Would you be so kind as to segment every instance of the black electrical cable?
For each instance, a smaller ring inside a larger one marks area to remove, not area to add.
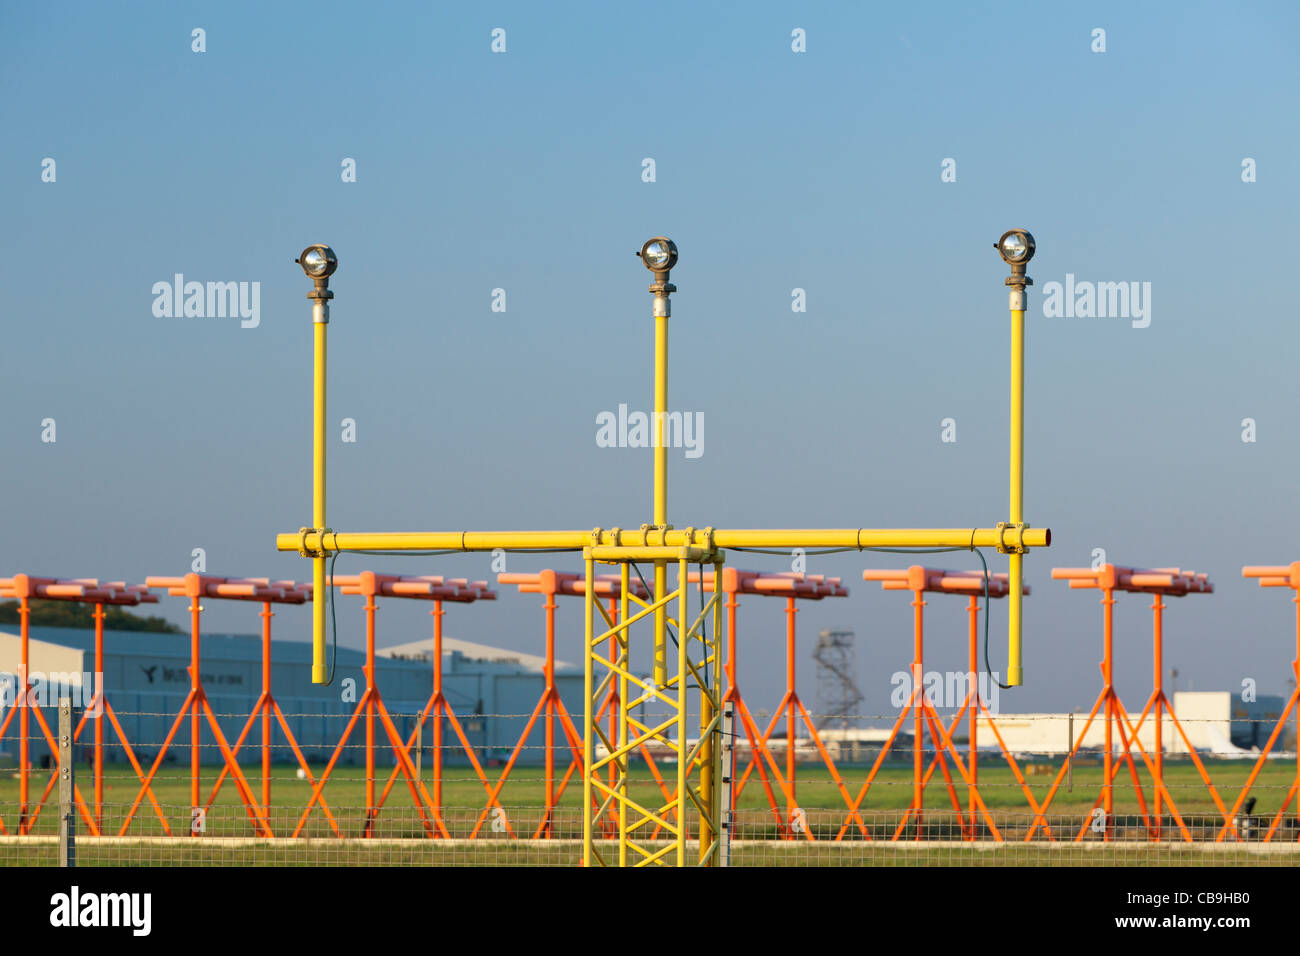
[[[700,612],[700,620],[702,639],[706,652],[708,648],[707,616],[705,615],[704,584],[704,566],[701,562],[698,566],[699,580]],[[710,674],[708,666],[704,662],[703,671],[704,689],[711,689],[709,681]],[[720,584],[715,579],[715,594]],[[705,658],[707,659],[707,652]]]
[[[648,584],[638,566],[635,562],[629,562],[636,573],[641,582],[643,587],[652,600],[655,592]],[[673,623],[671,619],[666,617],[665,624],[669,634],[673,641],[675,647],[679,646],[677,635],[673,629]]]
[[[984,626],[983,643],[983,654],[986,671],[1001,689],[1014,689],[1012,685],[1004,684],[994,676],[989,659],[989,634],[990,600],[988,590],[988,571],[987,562],[981,550],[973,546],[967,547],[913,548],[895,548],[871,546],[824,549],[804,552],[806,554],[828,554],[855,551],[867,551],[904,554],[944,553],[970,550],[977,554],[983,567]],[[728,550],[788,556],[791,552],[783,550],[737,547]]]
[[[440,556],[469,553],[461,549],[380,551],[363,549],[339,549],[332,551],[328,573],[327,592],[325,597],[330,613],[333,654],[327,679],[323,686],[329,686],[333,683],[337,660],[338,635],[336,615],[336,602],[334,598],[334,567],[340,554],[344,553],[371,556],[396,556],[417,557]],[[510,553],[535,554],[568,553],[579,550],[575,548],[560,548],[558,549],[500,549]]]
[[[983,567],[984,626],[983,653],[986,671],[1001,689],[1013,689],[1013,685],[1004,684],[994,676],[989,658],[989,631],[990,605],[987,562],[981,550],[974,547],[898,548],[864,546],[807,550],[803,554],[822,555],[859,551],[906,554],[946,553],[969,550],[978,555]],[[467,553],[462,549],[451,549],[420,551],[376,551],[360,549],[335,549],[330,562],[327,600],[330,610],[333,635],[333,658],[325,686],[332,684],[337,658],[338,637],[334,593],[334,565],[339,555],[345,553],[374,556],[439,556]],[[572,548],[550,549],[500,549],[508,553],[535,554],[568,553],[582,549]],[[744,552],[788,556],[790,551],[747,547],[734,547],[729,550]],[[647,593],[654,594],[636,562],[630,562]],[[679,646],[678,638],[673,628],[672,620],[667,620],[666,625],[675,647]],[[701,613],[703,610],[703,564],[699,566],[701,578]],[[707,639],[707,623],[704,635]]]
[[[474,553],[469,550],[461,548],[419,551],[415,550],[380,550],[346,549],[339,548],[336,552],[375,556],[436,556]],[[552,548],[548,549],[538,548],[503,548],[495,549],[506,553],[527,554],[540,554],[571,553],[583,550],[582,548]]]
[[[334,595],[334,567],[340,552],[336,551],[332,556],[327,574],[327,589],[326,600],[330,609],[333,651],[327,679],[324,683],[324,687],[332,685],[337,661],[337,648],[338,636]],[[314,600],[320,596],[313,595]]]
[[[861,548],[855,547],[843,547],[808,550],[804,550],[803,554],[822,555],[865,550],[876,550],[871,548]],[[726,550],[787,556],[791,554],[790,550],[770,549],[736,546]],[[959,548],[954,550],[965,550]]]

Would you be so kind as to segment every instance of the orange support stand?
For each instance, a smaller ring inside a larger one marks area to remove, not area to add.
[[[334,576],[332,582],[339,585],[342,594],[366,596],[366,661],[363,667],[366,687],[327,765],[318,781],[293,833],[295,837],[300,835],[310,816],[313,807],[323,799],[323,790],[359,719],[365,715],[365,818],[361,834],[362,838],[372,838],[380,805],[375,794],[376,775],[375,758],[375,718],[379,718],[397,762],[397,770],[403,775],[427,836],[450,838],[439,807],[416,772],[407,747],[397,731],[377,686],[375,662],[375,617],[377,596],[434,598],[436,590],[442,586],[442,578],[385,575],[367,571],[356,575]],[[342,835],[335,826],[336,835]]]
[[[94,600],[96,692],[90,706],[86,708],[74,732],[74,741],[79,740],[88,719],[95,718],[93,756],[94,822],[87,821],[93,836],[102,833],[103,783],[103,757],[104,717],[107,716],[138,779],[143,782],[144,772],[105,693],[104,681],[103,651],[105,604],[135,606],[144,603],[158,603],[158,597],[146,591],[144,585],[126,586],[125,582],[111,582],[100,586],[92,579],[79,582],[87,587],[85,600]],[[166,829],[165,819],[158,801],[151,790],[149,795],[153,808]],[[51,774],[42,797],[42,804],[52,791],[57,779],[57,771]]]
[[[1009,595],[1009,576],[1002,572],[985,576],[985,571],[957,571],[915,567],[907,569],[864,571],[864,580],[879,580],[883,590],[912,591],[916,602],[921,600],[916,591],[968,596],[968,691],[947,730],[948,751],[967,785],[967,805],[965,818],[958,812],[964,839],[977,840],[977,821],[983,817],[994,840],[1003,840],[979,792],[978,731],[979,716],[983,715],[1026,800],[1037,810],[1031,790],[1013,755],[1007,747],[979,687],[978,676],[981,671],[979,656],[979,618],[981,597],[986,593],[991,600]],[[917,786],[915,776],[913,801],[919,819],[923,810],[924,791],[937,767],[942,769],[943,751],[936,740],[935,753]],[[964,717],[968,720],[968,757],[965,773],[951,743],[951,737]],[[915,685],[924,680],[920,643],[913,666]],[[886,746],[891,744],[907,715],[904,709]],[[914,774],[916,765],[917,741],[921,739],[919,729],[914,728]],[[954,782],[945,774],[951,794]],[[860,796],[864,796],[871,781],[870,776]],[[1023,594],[1031,594],[1030,586],[1024,585]],[[894,837],[898,838],[902,831],[901,824]],[[884,759],[881,753],[877,765]],[[849,826],[846,820],[842,832]]]
[[[1101,589],[1104,612],[1103,659],[1100,663],[1104,685],[1083,727],[1052,784],[1025,839],[1030,840],[1041,826],[1046,830],[1046,812],[1099,711],[1103,716],[1105,733],[1102,789],[1075,837],[1075,843],[1083,840],[1089,829],[1098,830],[1094,816],[1099,807],[1103,813],[1100,830],[1104,842],[1113,839],[1114,780],[1122,766],[1127,765],[1149,839],[1161,840],[1164,809],[1166,805],[1186,843],[1194,839],[1163,779],[1163,717],[1167,712],[1221,813],[1228,814],[1204,766],[1178,720],[1163,689],[1163,596],[1181,597],[1193,593],[1213,593],[1206,575],[1174,568],[1138,569],[1106,564],[1096,569],[1054,568],[1052,579],[1069,580],[1071,589]],[[1113,684],[1113,611],[1115,591],[1153,594],[1153,691],[1135,726],[1132,722]],[[1131,751],[1135,745],[1151,777],[1154,802],[1150,813]],[[1154,754],[1149,756],[1137,736],[1148,715],[1154,715]],[[1120,762],[1114,759],[1113,732],[1118,731],[1122,750]]]
[[[769,767],[783,794],[787,808],[795,804],[794,796],[790,792],[743,698],[738,681],[736,644],[738,601],[736,596],[741,590],[742,573],[733,568],[723,568],[723,589],[727,596],[726,608],[728,616],[727,641],[727,655],[724,667],[724,674],[727,684],[723,705],[730,700],[734,711],[740,718],[751,751],[751,766],[755,766],[777,824],[778,831],[784,838],[791,835],[787,822],[772,790],[772,784],[768,776]],[[737,789],[733,786],[731,790],[731,804],[729,808],[734,818]],[[757,572],[743,572],[752,577]]]
[[[123,730],[105,696],[103,682],[103,640],[104,604],[133,605],[158,602],[156,596],[147,593],[144,586],[128,586],[123,582],[110,582],[101,586],[95,578],[66,580],[35,578],[21,574],[9,579],[0,579],[0,597],[18,598],[20,602],[21,682],[24,688],[15,701],[20,712],[20,810],[19,833],[29,833],[57,779],[57,755],[59,751],[37,702],[31,699],[29,678],[29,598],[95,603],[95,691],[74,732],[74,741],[79,740],[88,719],[96,718],[93,757],[94,810],[93,815],[76,787],[76,803],[93,837],[102,832],[103,764],[103,722],[99,719],[106,713],[138,776],[143,780],[143,774]],[[56,763],[42,794],[28,818],[28,775],[30,770],[27,715],[29,709],[35,712]],[[0,725],[1,738],[14,712],[12,709]],[[161,815],[161,809],[150,791],[155,810]],[[0,819],[0,833],[8,832]]]
[[[1264,836],[1264,842],[1271,842],[1283,820],[1292,801],[1300,797],[1300,562],[1294,562],[1288,566],[1243,566],[1242,577],[1258,579],[1261,587],[1289,587],[1294,591],[1293,600],[1297,609],[1297,633],[1296,656],[1291,665],[1296,684],[1267,742],[1261,750],[1248,778],[1216,838],[1216,842],[1221,842],[1234,829],[1232,825],[1274,746],[1281,737],[1291,712],[1295,712],[1297,724],[1297,736],[1296,775]]]
[[[978,811],[996,841],[1002,839],[995,822],[980,794],[973,772],[977,766],[974,740],[972,736],[970,772],[965,766],[940,716],[924,689],[924,593],[930,592],[971,594],[976,588],[982,595],[984,588],[984,572],[956,572],[912,566],[905,570],[863,570],[864,581],[879,580],[884,590],[907,590],[913,593],[914,623],[914,651],[911,693],[851,807],[852,814],[856,815],[909,715],[913,721],[913,766],[912,799],[890,839],[898,841],[911,821],[914,841],[924,838],[925,789],[936,764],[939,768],[964,838],[974,839]],[[969,816],[964,812],[948,764],[949,758],[966,785],[971,806]],[[1007,593],[1006,575],[991,575],[988,582],[989,593]],[[923,751],[927,731],[934,749],[930,772],[924,770]],[[852,816],[843,823],[837,838],[844,837],[852,821]],[[973,667],[970,681],[978,703],[978,691]],[[959,711],[953,723],[955,729],[963,711]]]
[[[253,596],[235,595],[235,599],[262,601],[262,690],[239,736],[231,749],[232,755],[237,756],[249,734],[260,718],[261,728],[261,803],[269,821],[271,813],[271,733],[273,716],[278,724],[308,782],[315,782],[309,765],[296,740],[281,709],[275,699],[271,689],[272,651],[271,626],[273,604],[289,604],[300,605],[311,599],[311,585],[298,586],[292,581],[270,581],[264,578],[252,579],[230,579],[227,583],[256,586]],[[211,808],[229,772],[228,766],[222,766],[205,806],[205,812]],[[322,796],[322,809],[337,833],[337,826]]]
[[[798,694],[796,686],[796,601],[848,596],[839,579],[797,572],[767,573],[723,568],[722,590],[728,595],[728,654],[724,670],[728,686],[723,701],[733,701],[751,747],[749,762],[732,789],[732,809],[752,774],[756,772],[763,786],[782,838],[815,840],[815,836],[798,804],[796,764],[797,726],[802,721],[847,806],[852,804],[851,796]],[[767,729],[760,734],[740,693],[736,669],[736,596],[740,593],[786,598],[786,689]],[[778,764],[771,752],[770,739],[784,716],[786,740],[784,769]],[[785,800],[784,817],[772,787],[774,781]],[[705,571],[702,584],[707,588],[715,586],[714,573]],[[701,579],[700,572],[692,572],[690,581],[697,584]]]
[[[408,752],[415,746],[426,719],[433,718],[432,736],[433,786],[431,809],[438,820],[442,821],[443,808],[443,720],[449,722],[482,785],[490,792],[490,784],[480,762],[443,690],[443,602],[470,603],[481,600],[495,600],[497,595],[488,588],[486,581],[469,581],[465,579],[445,579],[441,576],[402,577],[384,590],[384,596],[415,598],[434,601],[432,615],[434,619],[433,683],[431,696],[420,712],[406,746]],[[401,768],[394,766],[377,803],[376,810],[381,809],[396,781]],[[426,585],[425,589],[409,585]],[[439,836],[446,832],[440,827]]]
[[[200,651],[201,635],[200,618],[203,608],[199,602],[203,596],[260,600],[277,593],[258,584],[190,573],[182,577],[147,576],[146,585],[152,588],[167,588],[169,595],[190,597],[191,633],[191,687],[119,831],[119,835],[125,835],[145,794],[151,793],[150,785],[162,763],[174,737],[188,715],[191,723],[191,817],[189,836],[199,836],[206,830],[206,807],[200,802],[200,746],[202,722],[205,717],[221,751],[225,765],[234,778],[246,811],[258,836],[272,836],[265,808],[259,805],[221,730],[209,703],[201,679]]]
[[[586,580],[582,575],[549,569],[538,572],[505,572],[497,574],[500,585],[517,585],[520,593],[541,594],[544,598],[545,623],[544,688],[496,783],[490,791],[488,804],[480,814],[470,837],[477,837],[493,807],[500,807],[499,798],[538,720],[542,719],[545,736],[543,776],[545,799],[542,817],[533,834],[534,839],[554,838],[554,811],[574,774],[583,769],[583,739],[564,705],[555,685],[555,599],[557,595],[585,596]],[[596,603],[612,629],[617,620],[617,600],[621,595],[620,579],[614,575],[598,575],[595,582],[596,595],[610,600],[608,611],[600,602]],[[555,776],[555,726],[558,721],[571,754],[566,771],[557,783]],[[616,720],[621,703],[618,699],[616,682],[611,682],[611,690],[594,719],[598,722],[608,709],[612,733],[616,735]],[[666,799],[669,791],[649,752],[642,746],[642,753]],[[644,601],[649,594],[640,583],[634,583],[628,590]],[[615,784],[616,767],[611,763],[611,787]],[[611,635],[611,656],[613,660],[616,637]],[[513,836],[508,820],[504,831]],[[610,822],[606,816],[602,826]]]

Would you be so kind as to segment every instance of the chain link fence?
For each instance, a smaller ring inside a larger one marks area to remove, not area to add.
[[[569,866],[581,863],[583,779],[580,744],[558,727],[548,749],[539,728],[510,761],[508,752],[481,751],[471,763],[446,726],[438,752],[431,722],[409,741],[400,736],[417,715],[392,713],[397,742],[363,715],[340,745],[311,748],[287,763],[285,741],[276,737],[264,756],[258,727],[243,741],[215,741],[207,723],[200,723],[197,776],[191,758],[191,717],[183,718],[172,740],[132,741],[134,766],[121,746],[104,742],[98,775],[89,733],[69,742],[63,723],[77,715],[59,712],[58,752],[35,757],[26,774],[12,764],[0,771],[0,864],[23,866],[121,866]],[[1154,866],[1293,865],[1300,861],[1300,817],[1295,796],[1300,766],[1293,749],[1260,760],[1253,754],[1225,757],[1166,752],[1158,768],[1151,752],[1113,752],[1108,796],[1105,753],[1092,750],[1017,753],[977,750],[975,765],[954,730],[948,748],[913,750],[911,739],[821,743],[800,736],[791,755],[780,738],[753,745],[735,737],[733,774],[727,779],[734,808],[727,831],[730,866]],[[670,797],[676,771],[668,754],[646,751],[629,766],[629,794],[649,807]],[[612,850],[618,822],[609,813],[596,818],[596,838]],[[667,835],[641,831],[637,842],[653,847]],[[331,718],[331,732],[341,740],[349,718]],[[520,715],[482,715],[482,721],[517,720]]]

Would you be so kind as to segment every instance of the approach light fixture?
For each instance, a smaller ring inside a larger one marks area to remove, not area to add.
[[[678,258],[677,247],[673,241],[665,237],[655,237],[646,241],[638,254],[642,259],[646,268],[655,273],[668,273],[675,265]]]
[[[1004,261],[1013,266],[1023,266],[1031,260],[1035,251],[1035,242],[1033,236],[1025,229],[1012,229],[1004,233],[995,245]]]
[[[300,264],[307,276],[315,280],[326,279],[336,271],[338,264],[337,257],[331,248],[326,245],[318,243],[308,246],[295,261]]]

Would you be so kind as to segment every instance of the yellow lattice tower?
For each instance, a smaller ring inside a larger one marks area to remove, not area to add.
[[[314,371],[313,408],[313,526],[277,536],[277,549],[297,552],[313,560],[316,595],[328,594],[326,561],[342,552],[582,551],[585,566],[584,865],[686,865],[691,844],[699,848],[688,859],[703,865],[718,864],[725,825],[719,794],[721,739],[721,595],[716,589],[692,615],[687,596],[690,566],[711,565],[719,582],[726,549],[972,549],[989,546],[1009,555],[1009,684],[1022,684],[1020,600],[1023,556],[1031,548],[1050,546],[1050,529],[1030,529],[1022,514],[1024,325],[1026,266],[1034,252],[1034,240],[1026,230],[1006,231],[995,245],[1010,268],[1011,363],[1009,519],[990,527],[931,529],[676,529],[667,519],[668,334],[672,270],[679,256],[674,242],[662,236],[646,241],[639,255],[656,280],[649,287],[654,303],[653,521],[633,531],[615,527],[578,531],[345,533],[325,526],[326,332],[329,320],[330,280],[338,261],[327,245],[310,245],[297,260],[313,281]],[[676,787],[668,799],[638,800],[630,790],[629,757],[644,744],[654,747],[676,765]],[[622,584],[620,613],[616,623],[595,596],[598,563],[616,566]],[[325,683],[326,600],[313,601],[313,682]],[[614,680],[624,702],[614,740],[594,720],[602,700]],[[631,671],[632,631],[649,627],[653,659],[652,675],[640,678]],[[649,600],[632,595],[629,574],[643,562],[654,567]],[[610,812],[618,818],[617,839],[598,838],[594,823]],[[654,702],[666,711],[667,717],[632,718],[634,708]],[[691,738],[690,714],[698,713],[697,736]],[[615,770],[613,786],[607,778],[611,764]]]

